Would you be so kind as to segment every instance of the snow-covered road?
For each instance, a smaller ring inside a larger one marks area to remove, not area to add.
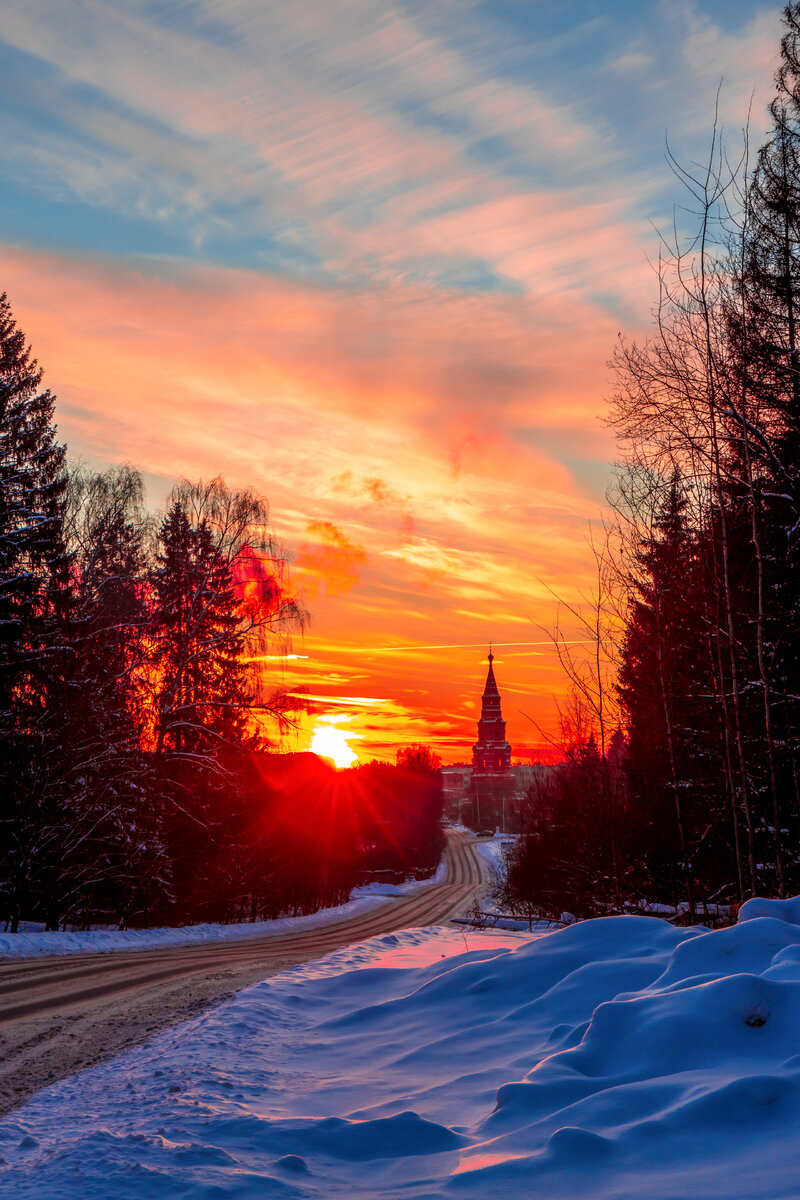
[[[732,1200],[794,1200],[800,1192],[800,905],[789,902],[751,902],[738,926],[715,932],[676,929],[652,917],[619,917],[590,921],[539,937],[432,929],[384,935],[273,977],[129,1054],[44,1091],[0,1126],[0,1196],[39,1200],[305,1197],[428,1198],[446,1196],[677,1200],[687,1196]]]
[[[333,922],[324,920],[309,929],[303,920],[269,923],[269,929],[254,935],[253,926],[221,928],[245,937],[204,938],[205,926],[194,944],[144,944],[134,935],[132,952],[96,953],[103,945],[89,934],[90,954],[70,952],[55,959],[33,957],[0,961],[0,1114],[15,1107],[41,1087],[122,1050],[248,984],[373,935],[418,925],[446,922],[455,911],[465,907],[480,888],[483,879],[471,836],[450,830],[445,855],[445,874],[421,887],[395,889],[391,897],[367,896]],[[179,941],[193,930],[172,930]],[[45,938],[60,938],[66,935],[49,933]],[[113,934],[125,940],[130,934]]]

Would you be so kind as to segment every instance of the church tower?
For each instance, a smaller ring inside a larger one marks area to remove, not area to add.
[[[478,722],[478,739],[473,748],[473,776],[511,776],[511,748],[506,739],[506,726],[502,716],[500,696],[493,670],[494,657],[490,646],[488,658],[489,666],[486,682],[482,698],[481,716]]]

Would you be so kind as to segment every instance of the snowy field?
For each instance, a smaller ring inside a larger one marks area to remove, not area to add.
[[[123,931],[108,929],[74,932],[27,930],[14,934],[0,932],[0,958],[23,958],[150,949],[272,936],[314,929],[359,915],[384,902],[385,898],[409,895],[446,879],[447,867],[443,858],[434,876],[422,881],[411,880],[399,885],[377,883],[353,890],[347,903],[302,916],[236,924],[208,924]]]
[[[744,907],[739,925],[719,931],[677,929],[652,917],[614,917],[577,924],[544,936],[424,930],[385,935],[271,978],[125,1056],[53,1086],[0,1124],[0,1195],[21,1200],[178,1200],[357,1197],[606,1198],[617,1200],[790,1200],[800,1195],[800,902],[755,901]]]

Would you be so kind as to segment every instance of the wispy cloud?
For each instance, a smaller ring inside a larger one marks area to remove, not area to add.
[[[434,280],[478,289],[513,286],[536,293],[556,286],[588,292],[603,282],[620,300],[630,299],[625,277],[640,272],[648,212],[658,180],[635,162],[623,130],[616,125],[613,92],[593,90],[591,105],[542,87],[534,72],[510,71],[507,45],[466,5],[457,27],[437,28],[428,6],[409,7],[384,0],[306,0],[305,4],[205,1],[175,15],[138,0],[123,7],[96,0],[18,0],[6,6],[2,35],[9,46],[47,65],[45,71],[19,74],[34,116],[23,122],[19,103],[2,139],[8,167],[51,193],[185,228],[198,244],[245,239],[262,262],[290,264],[341,278]],[[774,52],[775,17],[767,8],[735,31],[724,30],[687,2],[670,6],[615,63],[651,63],[649,88],[672,87],[670,112],[676,133],[711,115],[697,110],[697,93],[726,74],[735,112]],[[561,53],[579,55],[577,35]],[[606,269],[611,254],[617,266],[612,279]]]

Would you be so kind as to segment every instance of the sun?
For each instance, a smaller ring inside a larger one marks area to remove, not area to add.
[[[347,736],[342,730],[330,725],[316,725],[310,745],[310,750],[321,757],[331,759],[337,768],[346,768],[358,761],[358,757],[349,745]]]

